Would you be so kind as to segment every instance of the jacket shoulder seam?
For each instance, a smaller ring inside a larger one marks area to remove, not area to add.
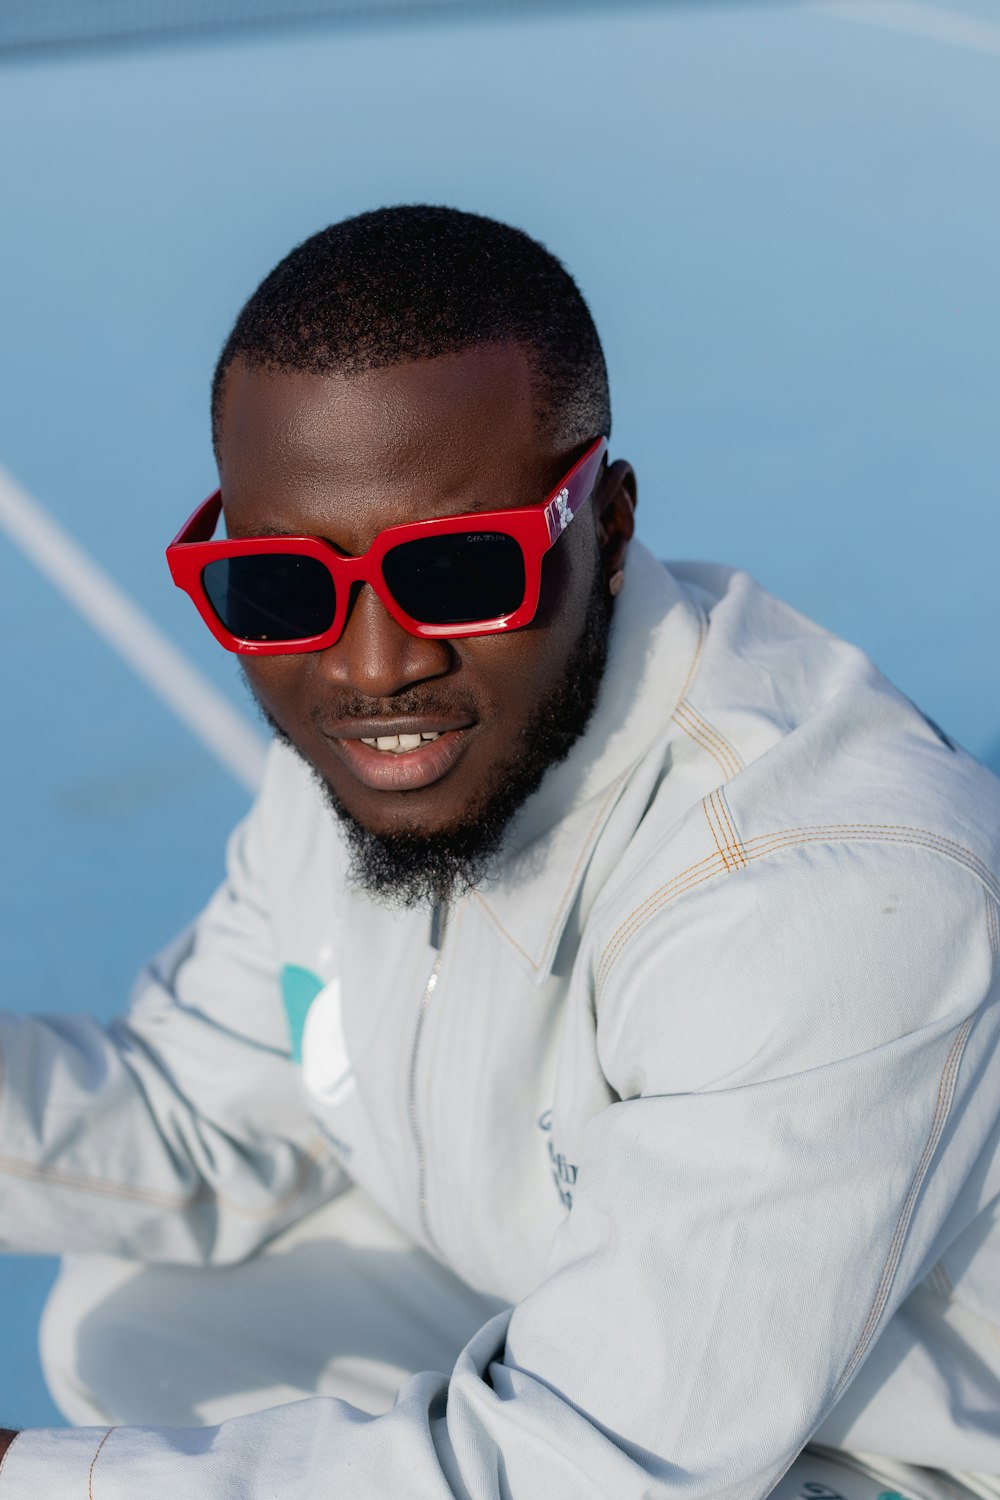
[[[682,871],[654,891],[623,920],[602,949],[596,968],[595,987],[599,995],[615,963],[630,943],[657,912],[683,894],[719,874],[733,874],[749,867],[749,862],[759,860],[786,849],[817,843],[882,843],[888,845],[920,847],[964,866],[981,884],[995,904],[1000,904],[1000,882],[980,858],[962,845],[932,831],[906,825],[851,824],[806,826],[781,830],[742,841],[724,837],[725,822],[713,823],[713,817],[721,819],[716,803],[725,808],[720,787],[702,802],[717,852]],[[1000,934],[994,909],[992,930],[1000,950]]]

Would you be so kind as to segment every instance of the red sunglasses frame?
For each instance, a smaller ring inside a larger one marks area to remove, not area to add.
[[[608,446],[605,437],[598,438],[539,504],[511,509],[463,514],[391,526],[378,533],[364,554],[345,557],[331,542],[313,536],[272,536],[211,540],[222,509],[222,496],[218,490],[198,507],[165,551],[173,582],[190,596],[217,641],[231,652],[252,655],[290,654],[324,649],[338,641],[346,624],[354,583],[369,583],[392,618],[411,634],[424,638],[457,638],[498,633],[523,627],[533,619],[539,603],[542,559],[566,529],[592,492]],[[386,553],[404,542],[470,530],[499,532],[513,538],[520,546],[525,566],[525,592],[521,605],[508,615],[464,624],[432,625],[419,622],[403,611],[389,590],[381,568]],[[284,641],[257,641],[242,639],[227,630],[215,612],[203,585],[202,574],[206,565],[219,559],[284,552],[314,558],[327,567],[333,577],[336,597],[335,616],[329,628],[321,634]]]

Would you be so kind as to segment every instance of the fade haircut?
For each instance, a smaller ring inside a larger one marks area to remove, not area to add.
[[[240,313],[217,363],[212,388],[212,437],[218,451],[220,412],[226,371],[236,358],[252,368],[352,375],[498,342],[516,341],[525,347],[531,364],[539,429],[566,448],[610,432],[610,405],[605,361],[593,319],[572,277],[552,254],[522,231],[488,218],[442,206],[409,205],[377,209],[332,225],[295,247],[260,284]]]

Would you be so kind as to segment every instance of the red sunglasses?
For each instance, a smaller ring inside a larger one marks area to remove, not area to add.
[[[175,584],[189,594],[214,636],[227,650],[247,654],[285,654],[325,649],[339,639],[345,627],[354,585],[369,583],[390,615],[410,634],[428,638],[476,636],[516,629],[531,622],[538,607],[543,557],[565,531],[594,488],[608,442],[599,437],[539,505],[471,513],[392,526],[379,532],[365,553],[356,557],[342,555],[330,541],[310,536],[249,537],[211,541],[223,505],[219,490],[198,508],[167,549],[166,557]]]

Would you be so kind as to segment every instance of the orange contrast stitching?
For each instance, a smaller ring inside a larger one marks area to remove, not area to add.
[[[853,824],[821,826],[783,831],[757,837],[739,845],[739,852],[745,860],[762,858],[779,850],[828,839],[843,842],[863,842],[877,839],[886,843],[929,848],[934,852],[947,855],[968,868],[1000,896],[994,877],[976,856],[953,841],[925,830],[898,825]],[[620,924],[609,940],[600,958],[595,979],[596,986],[600,988],[625,945],[656,911],[702,880],[680,883],[691,871],[716,864],[717,868],[703,878],[723,872],[719,861],[730,870],[717,838],[718,855],[711,855],[680,873],[654,892]]]
[[[859,825],[858,830],[844,829],[805,830],[788,836],[772,835],[769,840],[750,840],[746,846],[749,858],[760,858],[782,849],[808,842],[836,841],[841,842],[865,842],[874,841],[928,848],[934,852],[953,859],[968,869],[992,890],[997,885],[991,872],[973,855],[962,846],[936,835],[917,830],[921,836],[880,828],[876,825]],[[996,888],[1000,898],[1000,887]]]
[[[4,1155],[0,1155],[0,1170],[12,1175],[34,1180],[53,1182],[61,1186],[91,1191],[109,1196],[141,1201],[159,1207],[175,1210],[188,1208],[212,1195],[205,1188],[188,1197],[160,1193],[74,1174],[61,1169],[38,1166]]]
[[[896,1269],[915,1200],[943,1128],[951,1101],[954,1077],[957,1072],[957,1060],[972,1023],[971,1016],[963,1025],[946,1059],[940,1079],[934,1112],[927,1140],[898,1219],[874,1299],[857,1345],[834,1394],[834,1402],[850,1379],[870,1339],[871,1334],[884,1308]]]
[[[917,1198],[949,1113],[960,1061],[974,1017],[969,1017],[962,1026],[952,1045],[942,1070],[934,1112],[927,1140],[899,1216],[872,1305],[856,1346],[833,1395],[834,1404],[851,1379],[866,1350],[886,1303],[898,1266],[903,1244]]]
[[[727,800],[725,796],[724,789],[720,787],[713,792],[712,796],[716,799],[720,823],[728,831],[729,841],[728,847],[733,851],[745,869],[747,862],[746,853],[735,830]]]
[[[689,666],[687,674],[678,697],[678,705],[683,703],[695,675],[705,641],[707,637],[709,625],[707,617],[701,608],[691,601],[698,618],[698,639]]]
[[[848,824],[805,825],[801,827],[776,831],[766,835],[759,835],[745,842],[747,849],[788,835],[807,834],[836,837],[846,832],[853,833],[865,832],[880,836],[898,833],[908,835],[918,834],[942,851],[946,851],[977,874],[1000,903],[1000,885],[993,871],[970,850],[945,836],[923,828],[918,825],[885,825],[866,823]]]
[[[244,1207],[217,1191],[209,1191],[213,1200],[237,1217],[251,1221],[260,1221],[272,1218],[274,1214],[294,1202],[305,1191],[310,1163],[315,1163],[329,1154],[329,1147],[322,1135],[316,1135],[312,1143],[299,1161],[294,1182],[282,1197],[258,1209]]]
[[[602,820],[611,801],[618,791],[624,779],[624,774],[611,783],[605,798],[601,804],[589,829],[565,888],[562,900],[550,924],[543,948],[543,952],[548,946],[575,892],[577,876],[586,855],[591,847],[595,831]]]
[[[710,796],[703,799],[702,806],[708,826],[720,855],[727,871],[731,869],[726,851],[720,838],[712,817],[714,806]]]
[[[714,739],[724,752],[731,762],[734,768],[734,775],[745,768],[745,763],[742,757],[728,738],[689,702],[684,705],[685,711],[691,715],[699,724],[703,732]]]
[[[720,854],[716,852],[708,855],[677,873],[646,898],[641,905],[624,920],[609,941],[609,946],[627,929],[631,927],[637,919],[641,919],[651,905],[658,905],[661,892],[669,890],[687,877],[702,870],[707,866],[717,866],[719,874],[724,866]]]
[[[114,1428],[112,1427],[106,1431],[92,1459],[88,1474],[88,1500],[94,1500],[93,1487],[93,1476],[96,1463],[102,1449]]]
[[[729,780],[745,767],[742,759],[724,736],[712,725],[688,702],[682,701],[674,712],[674,716],[680,724],[680,715],[684,716],[705,741],[705,747],[712,752]],[[692,734],[692,738],[697,738],[698,734]]]
[[[714,753],[721,763],[725,761],[732,765],[733,759],[730,749],[722,737],[698,712],[690,703],[682,699],[675,708],[673,716],[679,723],[683,719],[690,727],[688,731],[695,738],[700,738],[711,744]],[[728,774],[734,774],[730,768]]]
[[[733,868],[746,863],[744,853],[734,833],[725,816],[725,809],[721,797],[721,788],[715,788],[705,799],[714,816],[718,842],[721,835],[720,852],[731,857]],[[729,859],[727,859],[727,868],[729,868]]]
[[[713,757],[726,779],[731,779],[736,773],[728,756],[721,752],[702,731],[696,720],[691,715],[691,723],[685,722],[688,712],[684,704],[679,704],[672,717],[684,733]]]
[[[533,958],[507,929],[477,890],[475,896],[477,901],[485,910],[489,918],[498,930],[505,938],[523,957],[533,970],[537,970],[538,966]]]
[[[652,911],[701,884],[723,873],[725,868],[719,854],[700,862],[696,869],[707,865],[711,866],[706,873],[691,877],[681,884],[674,884],[673,888],[664,887],[657,893],[658,899],[647,915],[652,915]],[[627,944],[634,929],[622,927],[618,931],[599,961],[595,984],[599,989],[618,956]],[[641,920],[636,926],[645,925]]]
[[[621,942],[626,941],[635,927],[642,925],[649,910],[661,904],[660,897],[687,876],[708,866],[717,866],[715,870],[710,870],[709,874],[722,873],[722,865],[719,853],[710,855],[681,871],[649,896],[632,912],[623,921],[609,939],[600,962],[604,961]]]
[[[0,1171],[26,1180],[47,1182],[63,1187],[146,1204],[175,1211],[190,1209],[203,1202],[214,1201],[234,1214],[245,1219],[260,1220],[272,1217],[275,1211],[286,1207],[303,1191],[310,1162],[315,1162],[327,1153],[327,1145],[319,1134],[299,1165],[294,1183],[282,1197],[260,1209],[245,1208],[205,1185],[188,1198],[70,1173],[63,1169],[24,1162],[12,1157],[0,1154]]]
[[[574,893],[577,874],[588,851],[591,847],[594,832],[604,816],[607,808],[628,773],[624,773],[613,781],[592,822],[565,887],[563,896],[550,925],[543,944],[543,952],[548,945]],[[474,893],[477,900],[497,928],[525,959],[533,970],[539,970],[542,961],[533,959],[502,923],[478,890]]]

